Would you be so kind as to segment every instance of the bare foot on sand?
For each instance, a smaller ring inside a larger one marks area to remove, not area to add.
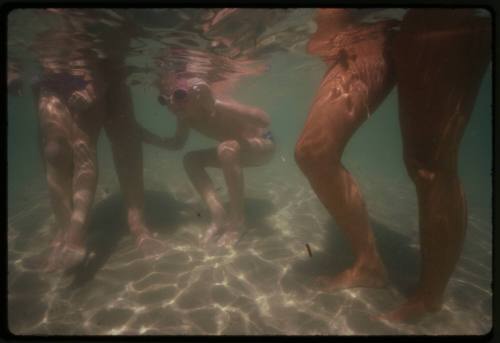
[[[69,244],[64,244],[61,248],[57,257],[58,260],[57,267],[62,269],[62,271],[66,272],[71,272],[74,268],[78,266],[85,261],[86,255],[86,250],[84,247],[71,245]]]
[[[49,253],[47,257],[46,264],[44,269],[45,271],[50,273],[54,272],[59,268],[59,264],[62,246],[52,246]]]
[[[239,237],[239,233],[235,230],[228,230],[217,240],[217,244],[219,247],[226,246],[230,246],[234,244],[238,241]]]
[[[137,237],[137,246],[142,252],[145,257],[155,257],[159,256],[165,252],[166,248],[164,244],[160,240],[156,238],[152,235],[148,233],[143,233]]]
[[[392,322],[405,322],[407,323],[416,322],[426,315],[431,313],[435,313],[441,309],[441,306],[438,305],[434,306],[429,306],[425,304],[425,301],[420,298],[415,296],[410,298],[403,304],[394,310],[384,314],[375,317],[376,319],[389,321]]]
[[[315,279],[315,282],[321,290],[328,292],[332,292],[343,289],[363,287],[366,288],[384,288],[387,284],[387,275],[384,267],[381,267],[373,269],[368,269],[352,267],[353,268],[348,269],[333,277],[329,276],[322,276]]]
[[[213,222],[208,226],[208,227],[201,241],[202,246],[206,246],[211,242],[212,242],[215,237],[221,234],[220,230],[218,225]]]
[[[223,233],[217,241],[217,245],[220,247],[225,246],[232,246],[236,244],[239,240],[241,236],[240,232],[243,232],[243,235],[246,231],[245,224],[244,220],[240,219],[238,220],[232,220],[226,223],[223,228]]]
[[[53,272],[60,268],[61,254],[62,249],[64,245],[64,235],[62,231],[61,231],[56,234],[56,236],[53,240],[50,245],[50,251],[47,257],[45,268],[45,272]]]

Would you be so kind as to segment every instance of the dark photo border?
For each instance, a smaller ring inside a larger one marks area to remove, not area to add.
[[[497,81],[498,71],[497,66],[498,46],[496,42],[498,38],[498,22],[499,4],[492,1],[443,1],[434,1],[430,0],[422,1],[374,1],[364,0],[354,1],[280,0],[266,1],[258,0],[246,1],[242,0],[236,1],[171,0],[159,1],[99,1],[95,0],[83,1],[1,1],[0,22],[1,26],[0,53],[4,66],[0,71],[2,79],[0,89],[3,99],[1,103],[5,119],[7,116],[7,101],[6,76],[7,54],[6,50],[7,42],[7,16],[11,10],[19,8],[78,7],[120,8],[183,7],[264,7],[268,8],[301,7],[311,8],[316,7],[438,7],[442,8],[463,7],[477,7],[484,8],[490,11],[493,21],[492,50],[492,104],[493,108],[491,121],[492,137],[492,186],[493,262],[492,266],[493,280],[493,330],[483,336],[370,336],[363,337],[335,336],[115,336],[16,336],[9,332],[7,317],[7,224],[5,228],[1,241],[2,260],[0,264],[2,280],[0,282],[1,308],[0,313],[1,339],[10,342],[16,342],[37,340],[49,342],[56,341],[72,342],[79,341],[116,341],[120,342],[131,341],[228,341],[236,342],[249,341],[285,340],[292,339],[309,342],[328,339],[339,340],[361,340],[385,342],[387,340],[402,340],[408,341],[417,340],[443,341],[470,340],[493,341],[499,328],[498,323],[499,317],[496,313],[499,308],[497,294],[500,282],[496,279],[500,276],[495,267],[499,266],[497,253],[495,247],[499,246],[499,235],[494,232],[497,227],[500,209],[496,199],[497,190],[498,140],[496,135],[499,131],[498,109],[496,103],[498,96]],[[2,121],[4,138],[0,140],[2,157],[5,164],[5,172],[8,161],[7,150],[7,118]],[[6,203],[2,207],[3,217],[7,219],[7,177],[5,177],[2,189]]]

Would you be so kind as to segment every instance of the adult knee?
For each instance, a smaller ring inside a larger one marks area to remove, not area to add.
[[[67,144],[61,139],[50,139],[45,143],[43,151],[45,160],[50,164],[56,166],[63,166],[67,164],[71,159],[71,155],[70,150]]]
[[[308,139],[300,138],[295,147],[294,156],[296,162],[303,172],[307,174],[315,172],[315,171],[322,170],[324,165],[328,165],[330,167],[335,167],[335,165],[340,164],[340,159],[334,151],[330,151],[323,146],[319,146],[315,144],[308,143]]]
[[[416,185],[430,185],[439,179],[448,178],[452,178],[458,175],[455,163],[451,160],[443,160],[425,159],[406,156],[404,159],[407,172],[409,176]]]
[[[228,164],[233,163],[239,158],[240,150],[240,144],[236,141],[228,141],[220,144],[217,148],[217,153],[219,160],[222,164]]]
[[[296,144],[294,152],[294,157],[297,164],[302,168],[307,166],[308,162],[312,160],[314,158],[311,149],[306,144],[305,145],[303,140],[299,139],[299,140]]]

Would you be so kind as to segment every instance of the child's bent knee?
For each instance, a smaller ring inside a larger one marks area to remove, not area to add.
[[[217,153],[219,160],[223,163],[229,163],[233,162],[239,157],[240,153],[240,144],[236,141],[228,141],[220,144],[217,148]]]

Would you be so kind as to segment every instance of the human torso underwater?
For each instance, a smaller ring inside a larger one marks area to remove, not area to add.
[[[189,127],[209,137],[218,141],[237,140],[251,138],[258,136],[264,130],[249,123],[244,120],[242,111],[247,111],[252,110],[242,105],[236,105],[226,101],[216,100],[213,110],[210,110],[199,107],[193,107],[186,111],[183,117]]]

